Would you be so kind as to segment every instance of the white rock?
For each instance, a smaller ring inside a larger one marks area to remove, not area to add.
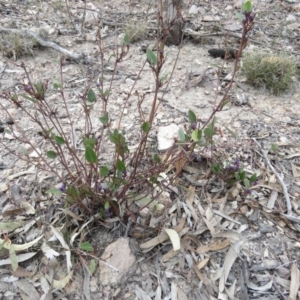
[[[132,253],[129,244],[129,239],[124,238],[120,238],[114,242],[107,247],[101,257],[100,264],[99,281],[103,286],[110,285],[115,285],[120,284],[120,280],[125,277],[129,272],[133,271],[136,260],[135,256]]]
[[[198,7],[196,5],[192,5],[189,10],[189,14],[193,15],[198,13]]]
[[[158,132],[158,137],[157,135],[158,143],[158,150],[165,150],[171,147],[174,143],[174,138],[177,138],[178,136],[179,126],[173,123],[167,126],[161,127],[159,127]]]
[[[126,82],[127,85],[131,85],[132,86],[133,85],[135,81],[130,78],[126,78],[125,82]]]
[[[287,22],[292,22],[297,20],[296,16],[292,14],[289,14],[286,19]]]

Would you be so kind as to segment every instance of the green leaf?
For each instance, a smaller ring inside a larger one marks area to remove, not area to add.
[[[80,244],[80,249],[84,250],[85,251],[93,252],[94,250],[93,246],[88,242],[84,242]]]
[[[116,167],[118,171],[126,171],[126,169],[125,165],[122,160],[118,159],[117,158],[117,163]]]
[[[109,121],[108,113],[105,113],[103,116],[99,117],[100,122],[104,125],[107,125]]]
[[[65,143],[65,141],[62,137],[58,136],[54,136],[54,139],[58,145],[61,145]]]
[[[56,195],[61,195],[62,193],[62,191],[56,188],[50,188],[52,189],[48,189],[45,193]]]
[[[93,90],[90,88],[88,91],[87,98],[88,102],[93,103],[96,101],[96,96]]]
[[[97,161],[97,156],[95,152],[90,146],[86,146],[85,155],[86,160],[90,163],[96,163]]]
[[[89,146],[93,149],[96,143],[95,139],[85,139],[84,138],[83,143],[85,147]]]
[[[215,133],[213,129],[212,131],[212,129],[208,127],[204,129],[204,133],[206,137],[211,138],[213,137]]]
[[[110,90],[106,90],[103,94],[104,98],[105,97],[109,96],[110,92]]]
[[[24,155],[28,155],[28,151],[24,146],[20,146],[20,147],[19,151]]]
[[[34,103],[37,103],[37,100],[32,98],[33,97],[30,97],[24,94],[22,94],[22,97]]]
[[[95,271],[96,267],[96,263],[94,259],[91,259],[90,264],[89,270],[92,275]]]
[[[219,164],[212,165],[212,170],[213,172],[218,173],[221,171],[221,164],[217,163]]]
[[[119,134],[117,129],[116,128],[112,134],[111,133],[109,137],[111,142],[117,145],[119,141]]]
[[[221,110],[228,104],[232,102],[229,100],[227,100],[223,102],[220,108]]]
[[[79,198],[80,194],[79,189],[76,187],[68,186],[67,188],[67,192],[66,192],[68,196],[67,200],[72,203],[76,202]]]
[[[24,225],[25,224],[24,221],[20,221],[18,222],[0,222],[0,231],[4,231],[6,233],[14,230]]]
[[[243,12],[247,12],[251,11],[252,7],[252,4],[250,0],[247,0],[242,6],[242,10]]]
[[[1,251],[6,243],[6,242],[5,238],[0,244],[0,251]]]
[[[150,64],[151,65],[153,66],[157,64],[157,58],[153,51],[147,48],[146,53],[147,59]]]
[[[104,205],[104,209],[108,210],[110,207],[109,201],[106,201]]]
[[[244,15],[240,14],[242,13],[236,12],[235,13],[236,17],[242,22],[244,18]]]
[[[236,180],[234,178],[230,178],[227,182],[229,186],[233,186]]]
[[[251,179],[249,179],[251,183],[255,182],[257,179],[257,174],[255,173],[249,178]]]
[[[243,180],[246,178],[246,172],[242,170],[240,170],[239,173],[240,179]]]
[[[106,177],[108,175],[109,171],[109,170],[106,166],[102,166],[104,167],[101,167],[100,171],[100,175],[103,177]]]
[[[128,34],[125,34],[123,41],[123,44],[127,46],[130,44],[130,39]]]
[[[10,245],[9,251],[9,255],[11,262],[11,264],[13,271],[16,271],[18,267],[18,263],[16,254],[14,246],[11,243]]]
[[[44,94],[44,88],[42,82],[38,82],[35,84],[34,85],[38,94]]]
[[[275,144],[272,144],[271,147],[271,151],[273,152],[277,152],[278,148],[279,147]]]
[[[156,163],[160,163],[161,161],[161,159],[159,155],[158,154],[154,154],[153,157],[153,161]]]
[[[49,150],[51,151],[49,151],[46,153],[47,157],[51,159],[55,159],[57,157],[57,153],[53,151]]]
[[[148,133],[150,129],[150,125],[149,122],[144,122],[142,125],[142,130],[146,133]]]
[[[180,142],[185,142],[186,135],[185,134],[184,130],[180,128],[178,133]]]
[[[53,88],[56,89],[62,89],[62,83],[58,80],[60,79],[55,79],[53,84]]]
[[[192,132],[192,137],[193,141],[194,141],[196,142],[200,140],[202,135],[202,131],[197,129]]]
[[[161,76],[160,82],[163,83],[167,82],[168,76],[168,74],[164,75],[162,78]]]
[[[246,177],[243,181],[244,185],[247,190],[250,188],[250,183],[248,179]]]
[[[156,176],[152,176],[150,179],[151,182],[155,184],[158,182],[158,181]]]
[[[191,123],[195,123],[197,120],[195,113],[193,111],[189,110],[188,113],[189,122]]]

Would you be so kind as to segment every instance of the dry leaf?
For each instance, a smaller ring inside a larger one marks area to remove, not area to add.
[[[228,276],[234,262],[238,256],[246,241],[247,240],[243,239],[239,241],[238,241],[231,246],[233,247],[230,247],[225,257],[223,266],[224,270],[224,274],[223,275],[220,279],[219,284],[219,291],[222,292],[224,291],[225,285],[227,281]]]
[[[300,283],[300,274],[299,270],[297,266],[297,263],[294,262],[292,265],[291,270],[291,279],[290,288],[290,292],[289,297],[290,295],[291,300],[297,300],[297,295]]]
[[[222,241],[213,242],[207,245],[203,245],[197,248],[196,251],[197,253],[201,254],[205,253],[209,251],[217,251],[225,248],[229,246],[230,244],[230,240],[228,239],[226,239]]]
[[[208,257],[198,263],[197,266],[198,270],[202,269],[208,262],[210,258]]]
[[[178,234],[175,230],[171,229],[169,229],[165,228],[165,230],[169,237],[171,241],[173,246],[173,250],[175,251],[180,250],[180,238]]]

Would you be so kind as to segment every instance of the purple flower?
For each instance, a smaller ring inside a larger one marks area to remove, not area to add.
[[[59,189],[61,192],[66,193],[66,185],[64,182],[61,187]]]
[[[30,90],[31,92],[32,88],[30,85],[25,85],[24,87],[25,91],[29,92]]]

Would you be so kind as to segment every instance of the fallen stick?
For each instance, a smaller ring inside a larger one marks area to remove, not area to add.
[[[80,61],[87,64],[91,63],[91,62],[84,53],[78,53],[70,51],[60,46],[53,42],[43,40],[37,33],[27,30],[22,30],[6,28],[0,27],[0,32],[5,33],[11,33],[18,34],[25,37],[31,37],[37,41],[41,46],[51,48],[76,61]]]

